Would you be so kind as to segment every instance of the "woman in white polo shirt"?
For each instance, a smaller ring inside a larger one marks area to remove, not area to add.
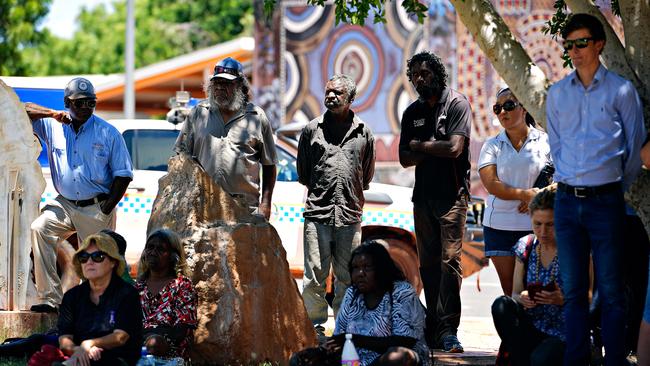
[[[497,92],[497,102],[492,108],[504,130],[486,141],[482,147],[479,159],[479,174],[482,182],[489,194],[483,220],[485,248],[485,253],[492,261],[497,271],[504,294],[510,296],[512,295],[515,258],[512,249],[518,239],[532,232],[530,219],[528,215],[528,205],[539,189],[532,187],[545,166],[551,162],[550,150],[547,134],[535,127],[535,121],[517,100],[508,87]]]

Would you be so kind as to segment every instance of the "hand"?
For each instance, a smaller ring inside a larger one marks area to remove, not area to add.
[[[342,352],[342,348],[345,340],[345,334],[341,334],[334,336],[330,337],[327,341],[323,346],[328,354],[334,354]]]
[[[76,366],[90,366],[90,361],[88,352],[82,347],[81,346],[75,347],[74,352],[66,362],[67,365]]]
[[[81,347],[85,350],[88,355],[89,360],[98,361],[101,359],[101,353],[103,349],[96,346],[94,344],[92,340],[86,340],[81,343]]]
[[[271,212],[271,207],[270,203],[263,201],[262,201],[259,206],[258,209],[259,214],[263,215],[267,221],[269,221]]]
[[[108,207],[111,206],[111,205],[107,203],[106,199],[105,201],[101,202],[100,205],[100,210],[101,210],[103,214],[108,215],[111,213],[114,207]]]
[[[523,308],[530,309],[536,307],[536,303],[530,299],[529,295],[527,290],[525,290],[520,293],[519,302],[525,307]]]
[[[520,201],[520,203],[518,207],[518,212],[523,214],[524,213],[528,213],[528,211],[529,203],[524,201]]]
[[[522,191],[520,200],[528,205],[531,201],[537,194],[540,190],[541,189],[535,188],[531,188]]]
[[[67,112],[63,111],[54,111],[52,114],[52,118],[62,123],[67,124],[72,122],[72,120],[70,116]]]
[[[409,142],[409,147],[411,151],[419,151],[421,147],[422,144],[423,143],[418,140],[413,140]]]
[[[555,305],[559,305],[559,306],[563,305],[563,297],[562,293],[560,289],[557,289],[553,291],[541,291],[536,294],[535,299],[535,303],[540,304]]]

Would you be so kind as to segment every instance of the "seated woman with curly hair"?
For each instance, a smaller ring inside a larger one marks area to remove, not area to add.
[[[140,295],[140,300],[144,317],[144,343],[150,354],[160,357],[181,357],[185,360],[189,360],[189,348],[193,341],[193,336],[197,323],[197,295],[191,281],[187,276],[187,269],[184,250],[178,235],[172,231],[165,229],[159,229],[150,234],[140,259],[138,280],[135,285]]]
[[[352,253],[348,268],[351,274],[352,286],[347,290],[337,317],[334,334],[324,345],[316,349],[308,349],[295,354],[291,360],[291,365],[340,365],[342,349],[346,333],[352,334],[352,340],[357,350],[361,366],[398,365],[402,366],[419,365],[430,365],[429,351],[424,340],[425,312],[413,287],[406,281],[404,275],[395,264],[384,246],[376,242],[370,242],[357,247]]]

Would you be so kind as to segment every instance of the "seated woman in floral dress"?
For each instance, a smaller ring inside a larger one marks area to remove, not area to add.
[[[135,287],[139,291],[141,304],[143,312],[144,343],[151,355],[162,357],[181,357],[185,360],[189,360],[189,349],[193,341],[193,336],[197,323],[197,295],[191,281],[186,275],[186,265],[184,249],[177,234],[169,230],[159,229],[149,235],[139,263],[139,275]]]

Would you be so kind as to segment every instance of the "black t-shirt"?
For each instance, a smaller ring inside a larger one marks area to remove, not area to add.
[[[418,100],[412,103],[404,112],[401,124],[400,149],[409,149],[409,142],[415,139],[420,141],[437,140],[449,141],[451,135],[461,135],[465,137],[465,141],[462,153],[456,158],[449,158],[430,156],[416,165],[416,177],[413,192],[413,201],[451,199],[455,199],[461,194],[469,194],[469,175],[470,167],[469,144],[472,115],[471,107],[465,96],[447,87],[442,93],[438,103],[431,107],[425,102]]]
[[[123,281],[120,277],[113,275],[109,284],[103,295],[99,299],[99,304],[95,305],[90,298],[90,284],[86,281],[65,293],[59,310],[58,325],[59,335],[73,335],[74,343],[78,345],[84,340],[102,337],[111,333],[116,329],[122,330],[129,334],[129,338],[124,346],[102,351],[102,359],[109,359],[120,357],[130,365],[135,365],[139,359],[142,342],[142,313],[139,295],[135,288]]]

